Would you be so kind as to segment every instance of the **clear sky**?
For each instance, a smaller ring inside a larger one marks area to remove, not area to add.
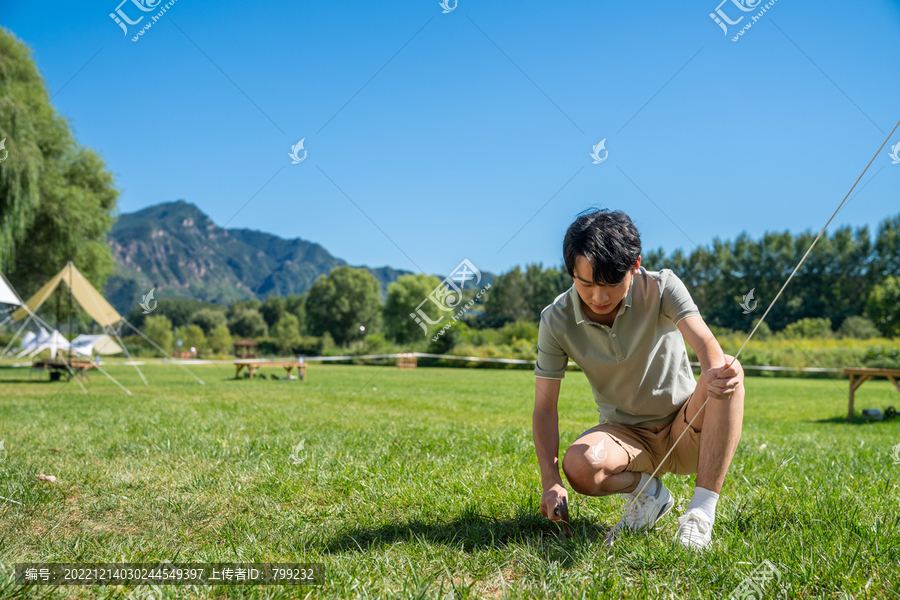
[[[222,226],[251,228],[316,242],[351,263],[447,274],[465,257],[481,269],[498,272],[529,263],[560,264],[562,234],[577,213],[594,205],[623,209],[637,222],[646,249],[688,249],[747,232],[819,230],[900,117],[900,2],[883,0],[860,2],[777,0],[735,43],[731,38],[767,4],[756,0],[727,0],[719,8],[733,22],[726,34],[710,17],[719,0],[668,2],[459,2],[446,14],[436,0],[363,2],[178,0],[135,43],[130,39],[167,3],[156,0],[126,0],[120,10],[132,21],[127,36],[111,17],[119,0],[64,2],[0,1],[0,23],[30,46],[59,111],[70,121],[77,139],[103,155],[121,190],[121,213],[177,198],[193,202]],[[866,186],[836,218],[835,225],[871,226],[899,211],[900,164],[891,164],[890,146],[900,142],[899,128],[860,184]],[[308,156],[294,165],[288,154],[302,137]],[[606,142],[597,165],[588,154],[603,138]],[[143,1],[157,8],[144,13],[135,6]]]

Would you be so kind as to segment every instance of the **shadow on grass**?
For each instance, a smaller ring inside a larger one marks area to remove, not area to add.
[[[896,417],[882,420],[880,421],[856,415],[852,420],[848,420],[845,416],[837,416],[825,419],[813,420],[809,422],[813,423],[824,424],[864,425],[876,425],[883,424],[900,423],[900,418]]]
[[[20,377],[14,378],[4,377],[0,377],[0,384],[28,383],[33,384],[58,384],[66,382],[64,377],[63,380],[51,381],[46,375],[40,378],[36,377],[32,378]]]
[[[564,565],[570,560],[571,554],[565,549],[570,542],[563,536],[561,528],[537,513],[531,514],[521,513],[512,519],[498,520],[481,515],[471,509],[466,509],[458,518],[448,521],[430,523],[420,520],[414,520],[403,523],[393,523],[371,528],[361,527],[345,530],[326,543],[324,551],[328,553],[355,552],[366,552],[374,548],[399,542],[420,542],[449,545],[467,552],[481,549],[502,549],[516,543],[522,544],[531,543],[541,547],[545,553]],[[575,518],[571,523],[576,541],[600,543],[608,529],[586,520]]]

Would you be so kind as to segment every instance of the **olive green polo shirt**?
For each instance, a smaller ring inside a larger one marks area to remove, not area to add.
[[[591,385],[602,423],[606,422],[645,427],[652,427],[670,422],[680,408],[688,399],[696,384],[689,362],[684,340],[676,325],[683,318],[700,313],[682,281],[669,269],[653,272],[640,267],[611,327],[587,319],[583,314],[579,297],[574,285],[541,312],[535,377],[562,380],[570,357],[582,370]]]

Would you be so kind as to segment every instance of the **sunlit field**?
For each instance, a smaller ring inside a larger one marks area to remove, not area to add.
[[[698,555],[673,544],[677,517],[690,499],[694,479],[666,475],[664,482],[680,502],[653,532],[621,536],[610,550],[600,543],[623,509],[623,500],[570,497],[575,538],[570,541],[536,511],[541,491],[529,424],[534,384],[529,371],[311,365],[307,381],[235,380],[229,364],[190,367],[207,383],[202,387],[176,366],[146,366],[147,388],[130,366],[112,367],[110,372],[134,393],[129,397],[101,375],[93,375],[86,396],[74,382],[49,382],[22,369],[0,369],[0,435],[6,451],[0,469],[0,543],[4,576],[0,597],[125,598],[141,591],[131,587],[19,587],[10,580],[16,562],[323,562],[326,582],[317,587],[260,586],[162,587],[165,598],[541,597],[726,598],[767,559],[781,575],[765,584],[766,597],[833,598],[900,598],[900,468],[891,453],[900,440],[900,420],[872,423],[845,423],[847,380],[748,377],[744,433],[720,500],[712,550]],[[568,444],[597,419],[587,380],[578,372],[567,375],[560,400],[562,444]],[[856,408],[900,406],[900,396],[889,382],[868,382],[857,391]],[[57,482],[40,481],[36,474],[55,475]]]

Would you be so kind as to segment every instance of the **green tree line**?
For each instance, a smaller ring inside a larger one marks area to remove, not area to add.
[[[801,319],[819,318],[829,320],[837,330],[848,317],[866,315],[885,336],[900,336],[898,280],[900,273],[900,214],[880,222],[874,242],[867,226],[855,229],[845,226],[823,235],[765,320],[776,332]],[[684,281],[705,318],[710,324],[734,330],[749,331],[753,323],[768,306],[817,235],[809,231],[795,235],[787,232],[767,233],[755,241],[744,233],[732,241],[714,240],[711,248],[698,247],[688,254],[678,250],[668,255],[661,249],[648,253],[644,261],[648,269],[670,268]],[[753,289],[758,309],[746,315],[740,308],[743,297]]]

